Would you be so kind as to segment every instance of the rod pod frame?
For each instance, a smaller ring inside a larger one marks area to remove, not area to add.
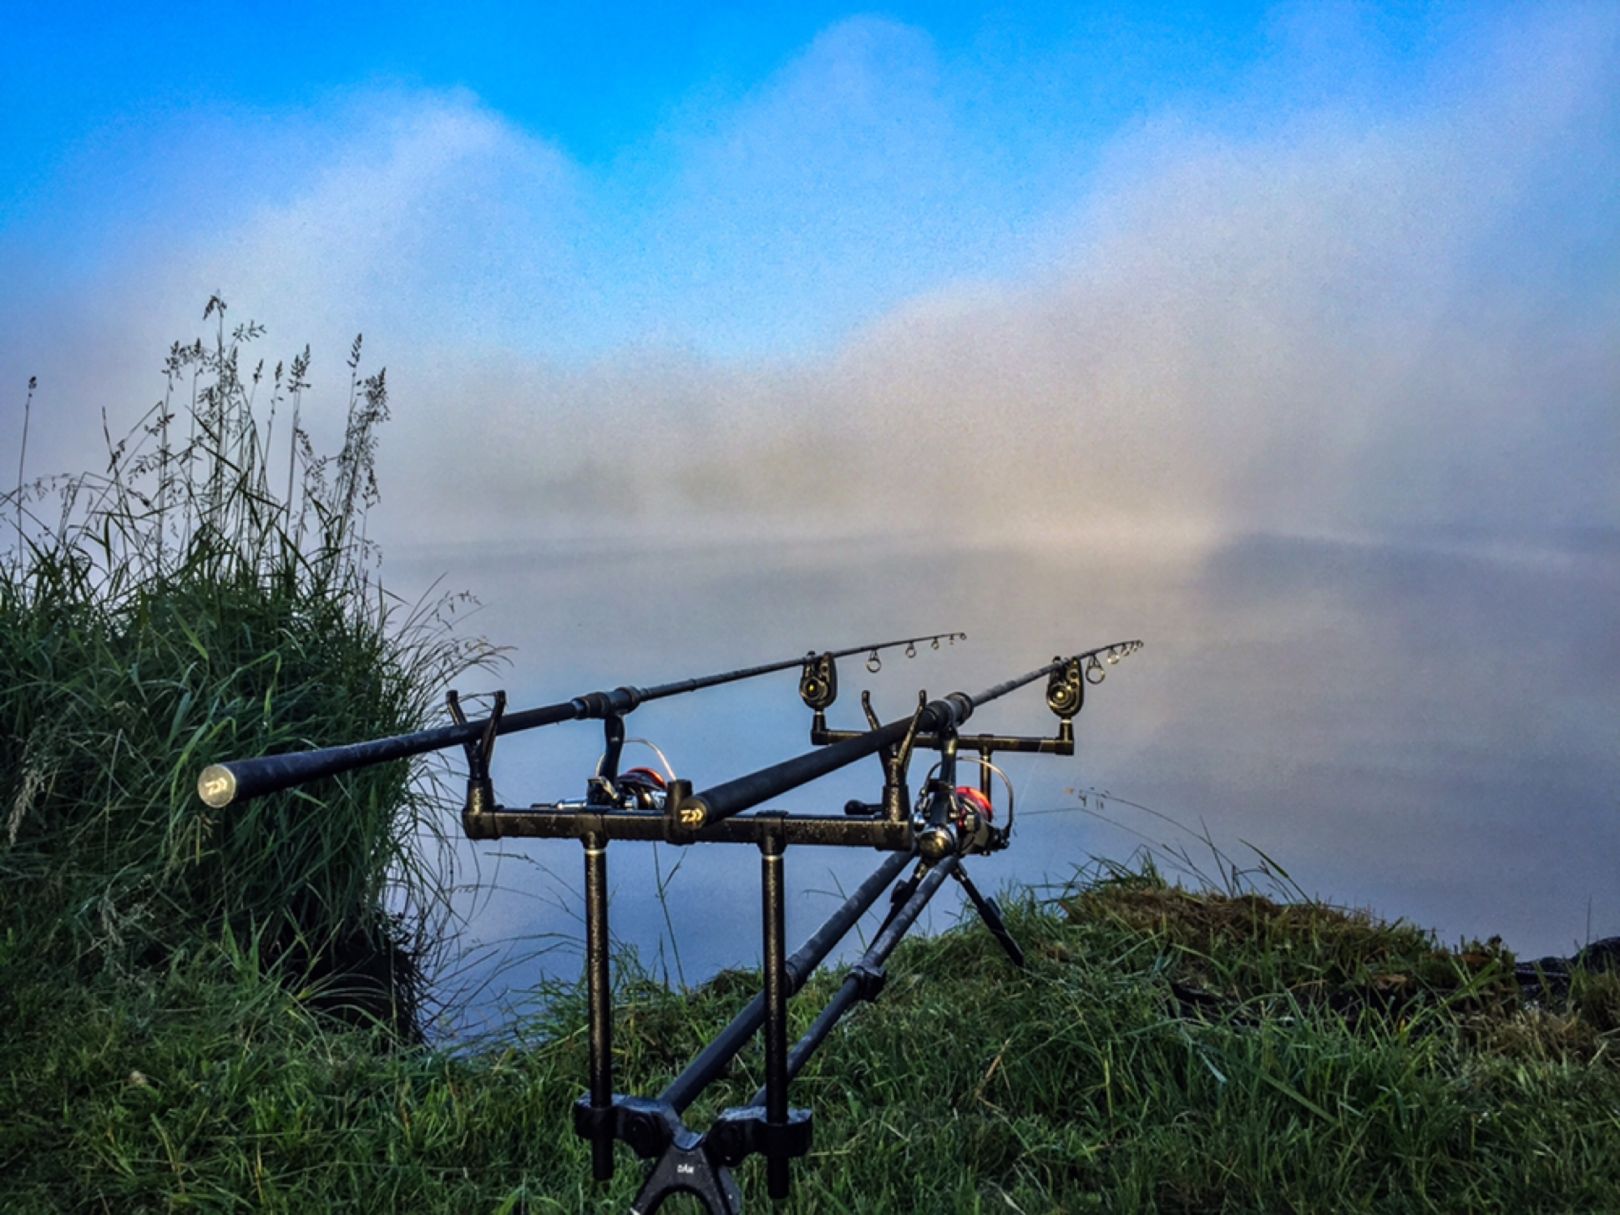
[[[468,839],[574,838],[584,846],[590,1086],[573,1107],[574,1128],[591,1146],[593,1176],[611,1179],[617,1142],[653,1163],[632,1215],[650,1215],[671,1193],[694,1193],[716,1215],[740,1213],[743,1201],[732,1172],[747,1156],[763,1155],[772,1198],[788,1195],[790,1162],[811,1150],[812,1114],[788,1105],[788,1087],[843,1015],[882,992],[889,956],[948,877],[960,884],[1013,965],[1024,961],[993,900],[982,895],[966,874],[964,859],[1008,846],[1007,830],[965,832],[954,815],[956,754],[962,747],[980,753],[983,793],[989,798],[989,757],[995,750],[1073,755],[1072,719],[1084,702],[1084,684],[1101,682],[1104,666],[1142,647],[1139,641],[1117,643],[1054,662],[973,695],[957,692],[933,701],[920,692],[912,714],[883,725],[863,692],[867,731],[829,730],[824,713],[837,697],[836,658],[865,653],[869,671],[879,666],[878,651],[964,637],[954,632],[850,648],[644,688],[627,686],[509,714],[504,693],[497,693],[488,719],[469,722],[454,691],[447,698],[452,724],[392,738],[211,765],[198,778],[199,797],[213,809],[353,769],[460,744],[469,764],[462,823]],[[611,840],[754,844],[760,852],[764,987],[656,1098],[616,1093],[613,1086],[607,850]],[[690,782],[669,779],[660,809],[613,797],[626,716],[642,702],[800,666],[800,696],[814,712],[811,751],[696,793]],[[602,721],[607,752],[583,802],[536,803],[520,810],[498,804],[489,767],[499,735],[591,717]],[[890,855],[791,957],[784,952],[786,851],[793,844],[875,848]],[[787,1042],[787,1001],[886,889],[890,907],[875,939],[790,1053]],[[773,797],[872,755],[884,765],[883,795],[878,803],[850,802],[841,814],[749,813]],[[747,1105],[728,1107],[702,1132],[686,1127],[682,1114],[760,1029],[764,1029],[765,1083]],[[1045,677],[1048,706],[1060,720],[1056,738],[964,733],[961,729],[976,708]],[[938,750],[941,770],[916,808],[910,805],[906,770],[917,748]]]
[[[881,725],[863,695],[867,732],[829,731],[823,713],[836,697],[836,669],[831,657],[811,654],[801,667],[800,696],[814,712],[813,751],[696,794],[688,782],[670,781],[662,814],[538,805],[522,811],[495,808],[487,817],[494,834],[580,838],[586,849],[587,951],[591,1085],[573,1108],[574,1131],[590,1143],[594,1176],[605,1181],[613,1174],[613,1145],[620,1141],[652,1166],[632,1206],[633,1215],[650,1215],[673,1193],[691,1194],[715,1215],[733,1215],[744,1208],[733,1170],[751,1154],[765,1157],[768,1193],[777,1201],[789,1195],[789,1162],[810,1152],[814,1116],[789,1104],[788,1087],[845,1014],[883,991],[886,960],[948,877],[956,881],[1013,966],[1026,961],[993,899],[985,897],[965,872],[965,856],[1007,846],[1005,831],[976,846],[952,824],[956,757],[960,745],[980,751],[988,785],[988,755],[994,749],[1073,754],[1072,720],[1083,703],[1083,655],[1055,662],[973,697],[960,692],[932,702],[922,693],[911,716]],[[606,845],[613,838],[691,843],[753,843],[760,849],[763,989],[656,1098],[615,1092],[612,1084]],[[785,955],[785,857],[789,843],[876,847],[892,854],[794,955]],[[790,1053],[786,1036],[788,1000],[885,889],[891,889],[890,909],[876,938]],[[885,794],[882,802],[839,816],[776,812],[742,813],[777,795],[875,753],[884,762]],[[1060,718],[1057,738],[960,734],[959,729],[976,707],[1045,676],[1048,706]],[[683,1112],[763,1028],[765,1082],[748,1105],[727,1107],[703,1131],[686,1126]],[[941,752],[941,772],[925,791],[924,814],[904,806],[905,768],[918,745]],[[895,882],[902,869],[916,862],[911,877]]]

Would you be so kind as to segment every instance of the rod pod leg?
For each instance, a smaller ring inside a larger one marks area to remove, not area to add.
[[[785,926],[784,835],[773,830],[761,841],[762,871],[762,932],[764,957],[766,1112],[768,1125],[773,1129],[785,1128],[788,1121],[787,1013],[788,983],[786,971]],[[781,1151],[780,1139],[773,1134],[766,1142],[767,1189],[773,1200],[785,1199],[789,1192],[789,1157]]]
[[[584,840],[585,865],[587,984],[589,1011],[589,1103],[594,1120],[590,1131],[593,1177],[600,1182],[612,1177],[614,1141],[612,1122],[613,1088],[611,1042],[612,1017],[609,966],[610,943],[608,925],[605,833],[591,832]]]
[[[880,926],[876,935],[881,936],[897,916],[914,893],[931,866],[925,861],[920,861],[914,869],[911,875],[895,886],[890,892],[890,906]]]
[[[743,1207],[741,1194],[730,1169],[713,1160],[706,1150],[701,1137],[690,1131],[683,1131],[662,1153],[630,1208],[630,1215],[653,1215],[670,1195],[680,1193],[693,1195],[702,1203],[709,1215],[741,1215]]]
[[[968,876],[963,866],[959,863],[952,872],[952,876],[961,884],[989,930],[1001,946],[1014,966],[1022,968],[1025,964],[1025,956],[1021,948],[1009,931],[994,899],[984,896]]]

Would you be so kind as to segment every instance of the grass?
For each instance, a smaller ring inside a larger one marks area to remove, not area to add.
[[[623,1150],[616,1180],[598,1190],[568,1116],[586,1069],[584,993],[560,985],[505,1044],[453,1055],[416,1041],[418,960],[438,939],[445,875],[420,842],[432,829],[432,789],[398,765],[213,816],[193,796],[194,774],[209,760],[417,727],[452,674],[491,651],[448,638],[438,607],[410,609],[382,593],[364,523],[387,384],[350,353],[343,446],[320,458],[302,419],[309,353],[271,371],[242,371],[257,326],[228,327],[215,299],[212,337],[170,350],[164,399],[124,441],[109,441],[105,474],[25,481],[3,502],[18,543],[0,567],[0,817],[0,1211],[622,1211],[642,1173]],[[841,1026],[795,1084],[795,1100],[815,1110],[816,1148],[797,1169],[791,1212],[1620,1210],[1620,977],[1576,972],[1566,995],[1526,1005],[1498,943],[1443,950],[1423,932],[1291,897],[1263,898],[1247,879],[1280,872],[1268,858],[1246,871],[1215,852],[1219,877],[1191,890],[1168,884],[1150,864],[1096,867],[1056,899],[1009,898],[1008,919],[1030,960],[1016,972],[978,924],[901,946],[882,999]],[[731,972],[689,993],[670,992],[627,955],[618,959],[615,1061],[622,1091],[656,1092],[759,986],[758,975]],[[756,1046],[689,1114],[693,1125],[750,1096],[762,1079]],[[818,975],[792,1005],[802,1029],[839,980]],[[742,1166],[744,1191],[765,1202],[758,1160]]]
[[[0,920],[22,951],[56,959],[76,976],[150,969],[224,936],[270,960],[338,982],[369,980],[373,995],[399,996],[408,1023],[418,956],[434,942],[443,886],[419,840],[439,820],[428,790],[401,764],[212,814],[194,796],[195,773],[212,760],[400,732],[423,724],[451,674],[489,653],[443,632],[444,603],[410,607],[382,593],[364,522],[375,497],[375,432],[388,415],[385,373],[361,375],[359,338],[350,351],[342,447],[332,456],[318,455],[301,415],[311,367],[307,349],[283,366],[244,368],[259,326],[227,327],[224,303],[214,298],[203,314],[212,336],[170,349],[163,398],[123,440],[108,438],[105,471],[20,482],[5,504],[18,542],[0,561],[0,765],[8,783],[0,861]]]
[[[841,1027],[795,1085],[795,1101],[815,1109],[816,1150],[797,1170],[790,1211],[1608,1210],[1620,1205],[1619,987],[1612,976],[1583,976],[1568,1006],[1528,1010],[1518,1005],[1508,956],[1492,950],[1441,951],[1421,932],[1327,909],[1177,889],[1148,872],[1095,882],[1052,904],[1024,898],[1006,909],[1031,963],[1015,973],[977,923],[901,947],[883,997]],[[642,1171],[622,1148],[615,1182],[598,1192],[567,1113],[585,1074],[583,993],[556,987],[544,1017],[516,1027],[511,1044],[465,1058],[398,1046],[381,1031],[336,1024],[244,960],[216,950],[130,985],[104,979],[66,991],[23,978],[28,966],[9,961],[0,1164],[0,1206],[9,1211],[213,1209],[624,1210]],[[758,976],[733,972],[686,996],[652,982],[621,958],[615,1060],[622,1089],[655,1092],[757,986]],[[752,1050],[692,1113],[693,1126],[724,1104],[747,1101],[762,1073]],[[792,1006],[804,1024],[838,980],[820,975]],[[744,1190],[765,1201],[758,1161],[743,1166]],[[1399,1002],[1372,1000],[1396,976]],[[1189,1008],[1179,988],[1212,996]]]

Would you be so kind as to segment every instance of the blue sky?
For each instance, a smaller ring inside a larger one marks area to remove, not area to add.
[[[408,477],[474,452],[490,427],[546,459],[498,467],[510,494],[567,495],[627,432],[699,451],[680,510],[732,494],[751,509],[779,492],[794,443],[832,442],[854,482],[904,455],[974,478],[1089,462],[1112,511],[1168,524],[1354,529],[1567,527],[1620,510],[1612,467],[1617,283],[1617,12],[1611,5],[967,6],[734,8],[531,6],[233,8],[173,5],[122,8],[12,7],[0,59],[0,378],[41,377],[42,405],[87,421],[101,404],[143,404],[158,351],[195,331],[201,303],[215,290],[269,326],[272,358],[311,342],[335,369],[355,330],[393,374],[399,414],[389,456]],[[41,452],[69,460],[74,425]]]
[[[354,86],[384,83],[423,89],[471,88],[492,108],[564,147],[582,164],[604,166],[648,142],[683,111],[732,103],[789,63],[822,31],[861,10],[807,3],[776,6],[459,5],[450,7],[285,4],[252,13],[193,3],[120,7],[28,6],[13,10],[4,50],[3,97],[11,130],[5,151],[8,201],[14,208],[39,188],[73,145],[109,127],[240,108],[294,112]],[[1028,122],[1113,124],[1139,107],[1176,95],[1223,90],[1234,72],[1267,51],[1274,25],[1256,5],[1154,6],[1124,18],[1026,4],[974,11],[942,5],[885,7],[875,14],[925,31],[941,58],[967,69],[992,91],[1061,110]],[[1402,58],[1421,23],[1382,14],[1375,21]],[[1089,76],[1084,96],[1064,96],[1063,77]]]
[[[718,353],[776,354],[821,346],[909,295],[959,278],[1015,275],[1041,254],[1040,237],[1069,218],[1101,153],[1120,130],[1167,112],[1197,113],[1227,129],[1276,126],[1321,97],[1326,69],[1341,102],[1355,94],[1387,103],[1425,78],[1431,44],[1460,32],[1445,8],[1318,17],[1229,4],[1149,7],[1129,16],[1027,5],[977,11],[930,5],[865,14],[831,6],[690,9],[472,5],[436,9],[282,6],[247,14],[204,5],[138,6],[116,11],[45,7],[14,22],[0,75],[7,134],[0,156],[0,219],[11,238],[46,246],[62,268],[94,268],[132,242],[227,227],[255,207],[289,200],[342,144],[376,135],[388,110],[435,98],[476,111],[560,159],[532,220],[569,248],[570,298],[550,301],[572,321],[550,331],[550,346],[597,351],[650,335]]]

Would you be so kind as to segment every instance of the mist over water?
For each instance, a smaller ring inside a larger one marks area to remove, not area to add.
[[[734,542],[712,545],[556,543],[486,555],[427,550],[390,564],[396,580],[440,571],[484,598],[478,630],[516,647],[510,668],[491,681],[523,707],[625,682],[647,684],[911,632],[964,629],[969,641],[906,659],[895,651],[876,675],[845,659],[833,723],[857,725],[862,687],[887,721],[907,711],[918,689],[975,691],[1068,652],[1138,636],[1148,648],[1111,669],[1077,720],[1077,757],[1004,756],[1020,814],[1013,848],[972,865],[981,886],[1061,886],[1098,856],[1124,861],[1144,842],[1181,847],[1210,875],[1219,871],[1201,836],[1246,865],[1263,849],[1309,894],[1433,928],[1443,942],[1498,934],[1524,956],[1566,952],[1589,936],[1620,932],[1612,865],[1620,853],[1620,649],[1610,624],[1620,585],[1620,544],[1600,536],[1556,550],[1505,553],[1443,541],[1373,544],[1254,533],[1215,545],[942,545],[922,537],[853,543]],[[619,845],[609,853],[614,933],[660,976],[691,982],[758,961],[758,860],[752,848]],[[463,977],[492,977],[468,1023],[492,1028],[540,977],[577,978],[582,940],[580,850],[574,842],[506,840],[476,848],[478,886],[461,897],[470,942],[504,943]],[[808,749],[809,714],[790,672],[647,705],[627,719],[630,736],[652,739],[699,789]],[[512,806],[579,795],[601,749],[597,726],[581,723],[503,739],[494,768],[500,797]],[[801,940],[876,863],[868,851],[797,848],[789,852],[790,938]],[[874,798],[881,776],[874,760],[795,791],[772,806],[835,813],[848,797]],[[1049,732],[1054,723],[1037,686],[980,709],[972,729]],[[960,896],[948,892],[924,927],[955,923]]]

